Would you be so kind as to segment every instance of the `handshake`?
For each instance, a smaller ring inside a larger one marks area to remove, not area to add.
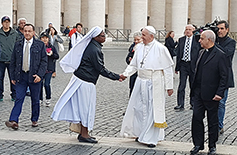
[[[119,82],[120,80],[120,82],[124,81],[127,77],[122,74],[120,74]]]

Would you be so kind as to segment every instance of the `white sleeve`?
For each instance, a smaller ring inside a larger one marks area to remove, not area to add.
[[[75,45],[76,42],[75,38],[76,40],[75,35],[76,31],[71,37],[71,41],[72,47]]]
[[[173,89],[173,68],[171,65],[170,67],[163,70],[164,72],[165,87],[166,90]]]
[[[125,70],[123,74],[123,75],[127,77],[133,75],[136,71],[137,73],[137,53],[135,52],[133,57],[130,63]]]

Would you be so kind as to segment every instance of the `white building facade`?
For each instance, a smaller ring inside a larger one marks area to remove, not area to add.
[[[185,25],[192,24],[199,26],[204,26],[207,22],[212,23],[216,17],[220,17],[220,19],[227,20],[230,24],[230,32],[237,32],[237,0],[0,0],[0,17],[7,15],[12,19],[14,25],[16,23],[17,19],[23,17],[33,24],[37,27],[47,28],[48,23],[53,23],[54,27],[59,30],[61,26],[65,26],[69,25],[71,27],[79,22],[89,29],[95,26],[99,26],[103,28],[107,27],[109,29],[130,29],[132,33],[139,30],[146,25],[153,25],[158,30],[172,30],[176,33],[176,37],[183,35]]]

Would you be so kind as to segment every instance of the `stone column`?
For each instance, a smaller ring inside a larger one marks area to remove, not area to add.
[[[43,29],[44,29],[48,28],[48,24],[51,22],[57,31],[60,33],[60,24],[61,8],[61,0],[42,0],[42,23]]]
[[[216,17],[220,17],[221,20],[228,20],[228,1],[230,0],[216,0],[212,2],[212,21],[214,21]]]
[[[65,8],[64,13],[64,26],[70,25],[69,26],[71,27],[77,25],[75,24],[81,22],[81,0],[65,0],[64,7]]]
[[[83,27],[88,27],[88,0],[81,0],[81,22],[83,25]]]
[[[154,26],[156,29],[163,30],[165,26],[165,11],[166,1],[164,0],[151,0],[150,3],[150,7],[151,5],[150,10],[151,8],[150,13],[150,25]]]
[[[131,32],[133,33],[140,30],[142,28],[146,26],[147,26],[147,12],[148,4],[147,0],[131,0]]]
[[[124,6],[124,29],[131,29],[131,0],[124,0],[125,5]]]
[[[35,25],[35,0],[18,0],[17,16],[17,18],[26,18],[28,23],[33,23],[31,24]]]
[[[206,4],[206,0],[192,0],[191,5],[191,16],[190,23],[196,25],[197,27],[205,25],[205,12]]]
[[[187,22],[188,18],[188,0],[172,0],[172,29],[175,33],[175,39],[180,37],[183,36],[185,28],[186,24],[187,26],[188,20]]]
[[[108,28],[113,29],[123,29],[124,25],[124,0],[109,0],[108,13]]]
[[[104,29],[105,23],[105,0],[88,0],[88,29],[90,30],[92,27],[97,26],[102,27],[100,28]]]
[[[4,16],[8,16],[11,20],[11,27],[12,25],[13,18],[12,20],[13,16],[12,18],[13,6],[13,0],[0,0],[0,5],[1,3],[0,8],[0,19]]]
[[[40,27],[40,31],[42,31],[43,30],[42,25],[42,0],[36,0],[35,3],[35,27]]]
[[[237,0],[231,0],[230,7],[230,24],[229,22],[230,26],[230,32],[237,32],[237,9],[236,8],[237,4]]]
[[[205,10],[206,8],[205,15],[205,23],[209,23],[207,22],[211,23],[212,21],[212,0],[206,0],[206,6]]]
[[[166,5],[165,10],[166,8],[165,15],[165,28],[168,32],[169,31],[172,29],[172,0],[166,0]]]

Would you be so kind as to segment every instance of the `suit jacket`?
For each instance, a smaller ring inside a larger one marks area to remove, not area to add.
[[[198,57],[199,50],[201,49],[200,43],[196,40],[195,36],[194,35],[192,40],[191,47],[191,69],[194,74],[197,59]],[[175,71],[180,71],[180,67],[183,56],[185,43],[186,39],[186,36],[182,36],[184,37],[179,38],[178,44],[176,48],[177,54],[176,60],[176,64]]]
[[[36,74],[42,79],[45,74],[47,67],[47,59],[46,50],[45,46],[43,42],[34,38],[30,50],[30,59],[29,78],[29,82],[32,83],[33,83],[34,79],[33,75]],[[16,80],[14,81],[19,82],[22,78],[22,71],[23,59],[23,55],[24,39],[22,39],[22,40],[15,43],[15,44],[11,58],[10,67],[10,74],[11,80]]]
[[[235,51],[236,45],[236,41],[227,36],[225,37],[224,38],[220,40],[220,38],[218,38],[217,46],[221,49],[226,53],[226,55],[228,62],[228,88],[233,87],[234,87],[234,77],[232,67],[232,62]]]
[[[223,99],[224,95],[224,92],[227,87],[228,72],[227,67],[227,59],[225,54],[222,50],[215,46],[213,50],[212,50],[210,54],[205,61],[202,67],[201,80],[201,87],[200,85],[201,91],[201,98],[206,101],[212,101],[212,98],[216,95],[220,95]],[[192,84],[191,91],[191,96],[193,96],[193,91],[197,88],[196,79],[197,67],[195,69],[194,80]],[[198,66],[200,58],[205,50],[206,49],[201,49],[200,52],[199,57],[197,61],[197,65],[196,66]]]

